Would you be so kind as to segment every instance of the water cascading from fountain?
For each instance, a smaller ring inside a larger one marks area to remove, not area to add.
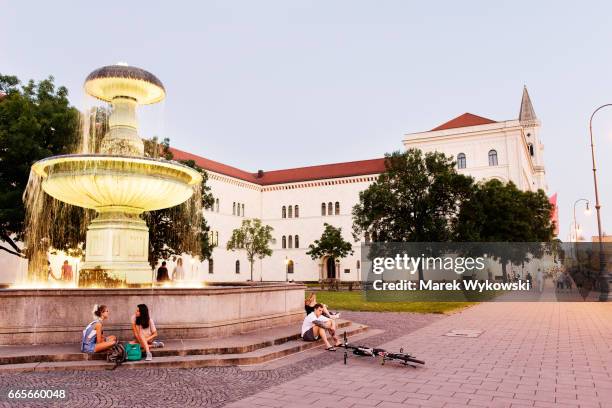
[[[27,254],[30,259],[30,279],[39,281],[47,279],[47,252],[63,233],[74,242],[82,241],[87,234],[85,267],[101,267],[110,270],[113,274],[128,283],[146,283],[151,281],[150,268],[146,262],[148,251],[148,229],[141,217],[143,212],[171,207],[165,211],[172,225],[173,240],[183,252],[198,254],[199,250],[201,217],[201,176],[197,171],[174,162],[145,158],[143,142],[137,134],[136,108],[139,103],[154,103],[166,96],[162,84],[151,74],[138,68],[122,66],[110,66],[94,71],[85,82],[85,91],[103,100],[110,100],[112,110],[88,110],[83,119],[82,144],[74,148],[79,154],[53,157],[39,161],[33,167],[24,197],[26,208],[26,238]],[[101,130],[105,132],[103,140],[98,137]]]

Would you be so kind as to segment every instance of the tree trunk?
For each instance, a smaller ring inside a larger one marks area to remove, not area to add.
[[[255,262],[251,261],[250,264],[250,279],[252,283],[253,281],[253,263]]]
[[[504,283],[508,281],[507,268],[507,260],[502,258],[501,262],[502,266],[502,273],[503,281]]]

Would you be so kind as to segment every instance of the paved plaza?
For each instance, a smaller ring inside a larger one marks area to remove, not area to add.
[[[260,406],[265,407],[371,407],[384,408],[409,407],[612,407],[612,303],[484,303],[436,322],[415,332],[395,339],[385,344],[384,348],[397,349],[402,346],[427,362],[426,367],[414,369],[391,363],[382,366],[377,362],[365,357],[352,357],[346,366],[341,363],[335,363],[283,384],[275,386],[229,406],[233,408]],[[445,333],[460,329],[483,330],[482,334],[475,338],[449,337]]]
[[[612,407],[612,303],[535,303],[484,303],[449,316],[393,313],[345,313],[343,317],[369,325],[375,334],[359,341],[393,350],[402,347],[427,362],[426,367],[410,368],[389,361],[383,367],[378,360],[367,357],[349,356],[348,366],[342,363],[342,351],[332,352],[313,350],[258,366],[191,369],[166,369],[33,373],[0,375],[0,388],[67,388],[71,399],[55,406],[176,407],[180,406],[277,407],[459,407]],[[470,338],[445,336],[449,331],[466,329],[483,331],[478,337]],[[28,406],[53,406],[53,404],[32,404]],[[0,403],[4,407],[16,404]]]

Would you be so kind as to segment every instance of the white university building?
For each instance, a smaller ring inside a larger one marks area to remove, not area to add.
[[[352,235],[352,207],[358,203],[359,192],[365,190],[385,168],[383,158],[270,171],[249,172],[183,151],[172,148],[175,160],[193,160],[208,172],[208,183],[215,198],[214,207],[203,212],[211,228],[211,237],[218,246],[214,249],[211,261],[199,261],[183,255],[187,279],[202,281],[244,281],[250,278],[250,267],[244,251],[226,251],[225,246],[235,228],[239,228],[245,218],[258,218],[273,228],[272,256],[255,261],[253,276],[254,281],[317,281],[328,277],[348,281],[362,280],[360,242],[354,242]],[[522,190],[547,190],[543,157],[544,148],[540,138],[540,125],[525,87],[523,92],[518,119],[497,121],[466,113],[428,131],[405,134],[402,142],[405,149],[417,148],[425,152],[438,151],[455,158],[459,172],[472,176],[477,180],[499,179],[504,182],[512,181]],[[312,260],[306,253],[309,244],[321,237],[325,223],[341,228],[344,239],[353,244],[354,254],[341,260],[325,259]],[[4,271],[22,271],[0,275],[0,284],[16,280],[27,269],[17,257],[3,254]],[[53,270],[57,273],[65,257],[51,256]],[[171,273],[175,262],[170,259],[168,267]]]
[[[250,268],[244,252],[226,251],[225,246],[235,228],[239,227],[244,218],[258,218],[274,228],[272,245],[273,255],[255,262],[253,279],[266,281],[275,280],[316,281],[320,279],[333,278],[350,281],[362,280],[360,242],[354,242],[352,235],[352,207],[358,203],[359,193],[368,187],[385,168],[383,158],[270,171],[249,172],[185,152],[173,148],[175,160],[192,159],[209,173],[208,181],[215,199],[214,207],[204,213],[212,231],[212,239],[219,244],[213,251],[213,262],[187,262],[193,269],[193,278],[214,281],[236,281],[250,279]],[[437,151],[456,158],[458,172],[472,176],[478,180],[498,179],[504,182],[512,181],[522,190],[547,190],[543,157],[544,148],[540,138],[540,125],[525,87],[517,120],[497,121],[466,113],[428,131],[406,134],[402,141],[405,149],[418,148],[425,152]],[[325,259],[312,260],[306,253],[308,246],[321,236],[325,223],[341,228],[344,239],[353,244],[354,254],[341,260]]]

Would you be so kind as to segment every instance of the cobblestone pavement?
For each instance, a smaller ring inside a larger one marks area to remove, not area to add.
[[[185,369],[142,369],[86,372],[80,371],[10,374],[0,374],[0,393],[10,389],[68,389],[69,400],[55,403],[22,403],[18,406],[45,407],[61,406],[92,407],[218,407],[253,395],[275,385],[279,385],[342,360],[342,352],[331,353],[322,351],[313,353],[312,358],[304,359],[272,370],[232,367]],[[369,345],[379,345],[445,318],[440,315],[431,315],[400,313],[344,312],[342,317],[385,331],[366,340]],[[0,407],[16,407],[16,403],[0,402]]]
[[[426,361],[426,365],[415,369],[391,363],[381,366],[370,358],[353,356],[347,365],[337,362],[232,404],[227,408],[293,407],[375,408],[426,407],[476,407],[603,408],[612,407],[612,303],[579,302],[575,303],[520,303],[500,302],[481,304],[433,323],[409,335],[397,338],[385,344],[383,348],[394,349],[407,345],[412,353]],[[444,336],[455,329],[482,330],[481,335],[473,338]]]

